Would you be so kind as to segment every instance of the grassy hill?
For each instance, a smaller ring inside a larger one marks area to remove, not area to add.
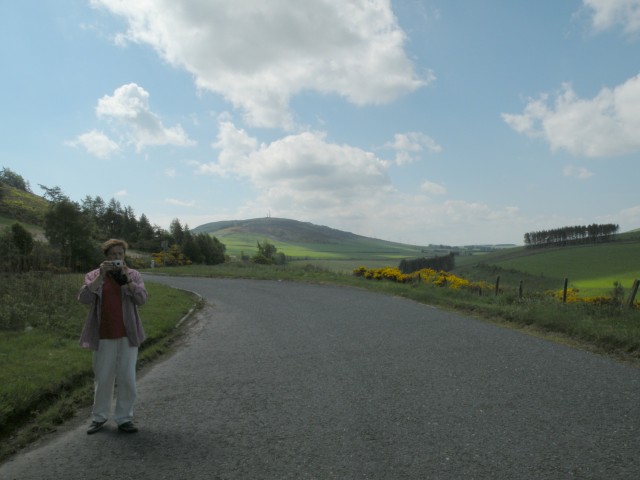
[[[16,220],[27,224],[42,225],[44,221],[44,216],[48,206],[48,202],[43,198],[32,193],[24,191],[0,182],[0,216],[6,219],[15,221]]]
[[[226,247],[230,256],[253,255],[256,251],[257,242],[268,240],[294,261],[313,261],[313,263],[338,268],[351,269],[363,263],[370,266],[387,265],[396,266],[401,259],[446,254],[450,250],[436,246],[420,246],[403,244],[366,237],[324,226],[287,219],[267,217],[247,220],[226,221],[209,223],[193,229],[194,233],[203,232],[216,236]]]
[[[26,229],[30,231],[35,238],[40,240],[44,240],[44,231],[42,226],[44,222],[44,216],[48,208],[48,204],[47,200],[32,193],[23,191],[2,183],[0,183],[0,229],[9,226],[17,221],[24,225]]]
[[[523,278],[525,282],[552,288],[560,288],[564,282],[564,278],[568,278],[570,286],[580,290],[581,295],[592,296],[605,294],[612,290],[614,282],[620,282],[625,289],[630,289],[635,279],[640,278],[640,230],[617,235],[616,240],[608,243],[537,249],[529,249],[521,247],[494,252],[480,256],[458,257],[456,272],[473,277],[486,277],[495,278],[498,274],[507,281],[513,283]]]

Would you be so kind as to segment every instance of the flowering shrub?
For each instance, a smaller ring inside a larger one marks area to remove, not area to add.
[[[361,265],[352,272],[355,276],[378,280],[388,280],[400,283],[409,283],[414,282],[429,283],[440,287],[444,287],[454,289],[480,290],[488,286],[483,282],[472,282],[466,279],[456,276],[444,271],[438,271],[427,268],[416,271],[408,274],[404,274],[397,268],[388,267],[373,269],[368,269]]]
[[[152,254],[152,258],[155,265],[159,267],[164,266],[175,266],[190,265],[192,262],[186,255],[182,253],[177,245],[174,245],[168,250]]]
[[[388,267],[369,269],[363,265],[353,270],[353,275],[367,279],[382,280],[388,280],[400,283],[424,283],[456,290],[468,290],[478,292],[488,291],[493,287],[488,283],[483,281],[473,282],[445,271],[426,268],[405,275],[397,268]],[[622,294],[615,284],[616,287],[610,296],[580,297],[578,289],[567,289],[566,303],[583,304],[597,306],[619,306],[623,304]],[[552,291],[548,291],[544,294],[560,301],[563,301],[564,289]],[[634,302],[633,308],[640,308],[640,302]]]
[[[579,290],[574,288],[567,289],[566,303],[577,304],[583,304],[597,306],[621,306],[623,303],[622,298],[614,293],[612,296],[606,296],[584,297],[579,296]],[[553,291],[547,291],[546,294],[560,301],[563,301],[564,289]],[[639,308],[640,303],[636,302],[632,307]]]

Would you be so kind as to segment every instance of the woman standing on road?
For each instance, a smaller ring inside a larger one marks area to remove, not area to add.
[[[137,307],[146,303],[147,293],[141,275],[135,270],[128,268],[124,260],[128,245],[124,240],[110,239],[101,246],[106,258],[98,268],[86,274],[83,285],[80,290],[78,298],[81,303],[91,305],[82,332],[80,341],[81,347],[93,350],[93,368],[95,379],[95,391],[91,422],[86,434],[93,434],[100,430],[111,415],[111,408],[114,386],[117,383],[116,404],[113,418],[121,432],[135,433],[138,429],[133,423],[133,406],[137,395],[136,384],[136,367],[138,348],[145,339],[145,335]]]

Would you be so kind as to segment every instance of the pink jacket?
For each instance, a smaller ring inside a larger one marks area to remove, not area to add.
[[[132,292],[129,287],[122,287],[122,303],[124,324],[130,346],[139,347],[146,337],[138,311],[137,306],[142,305],[147,302],[147,294],[142,277],[138,271],[129,268],[129,273],[133,288]],[[96,290],[90,290],[90,283],[100,274],[100,270],[96,269],[86,274],[83,285],[79,292],[78,299],[81,303],[91,305],[81,334],[80,341],[80,347],[98,351],[100,338],[100,326],[102,285]]]

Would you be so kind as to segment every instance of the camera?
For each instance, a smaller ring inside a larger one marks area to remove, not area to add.
[[[124,264],[123,260],[112,260],[111,263],[112,266],[117,268],[121,268]]]

